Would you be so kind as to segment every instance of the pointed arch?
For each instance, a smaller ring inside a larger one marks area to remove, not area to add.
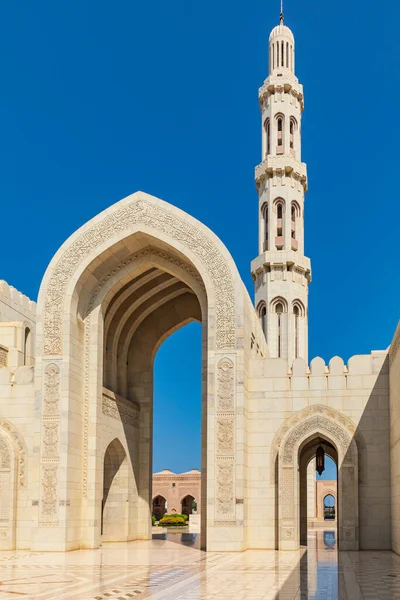
[[[301,450],[310,441],[317,438],[323,438],[337,451],[339,511],[339,548],[343,550],[357,550],[359,546],[358,505],[358,454],[357,445],[354,438],[350,432],[354,426],[349,427],[348,420],[336,411],[320,406],[314,406],[301,412],[303,419],[298,414],[292,420],[281,440],[278,457],[279,465],[279,545],[280,549],[297,549],[300,543],[299,480],[299,463]]]

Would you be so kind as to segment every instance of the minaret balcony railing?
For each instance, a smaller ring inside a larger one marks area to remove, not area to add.
[[[275,173],[284,171],[287,174],[294,172],[302,183],[305,191],[307,191],[307,169],[305,164],[296,160],[293,156],[283,154],[279,156],[267,155],[263,162],[255,168],[255,179],[257,183],[266,178],[271,176]]]

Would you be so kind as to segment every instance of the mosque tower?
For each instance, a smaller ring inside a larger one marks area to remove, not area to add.
[[[269,40],[269,75],[259,90],[262,136],[262,162],[255,168],[255,178],[259,201],[259,256],[251,262],[252,275],[255,283],[255,304],[268,345],[271,357],[281,357],[287,359],[290,367],[295,358],[300,357],[308,361],[308,286],[311,280],[311,262],[304,254],[304,195],[307,190],[307,175],[306,166],[301,160],[301,118],[304,107],[303,87],[295,75],[295,41],[291,31],[285,24],[282,11],[279,25],[272,30]]]

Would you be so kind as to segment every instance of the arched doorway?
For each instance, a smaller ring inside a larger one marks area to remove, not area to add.
[[[152,506],[152,514],[156,519],[158,521],[163,517],[166,511],[166,500],[163,496],[159,495],[153,499]]]
[[[103,541],[120,541],[129,539],[129,519],[130,483],[129,481],[132,476],[131,470],[125,450],[118,439],[114,439],[107,447],[104,458],[103,489],[102,508],[101,531]]]
[[[184,514],[188,516],[192,514],[193,512],[193,503],[195,503],[195,499],[192,495],[187,495],[182,499],[181,504],[182,509],[182,514]]]
[[[323,510],[324,520],[327,521],[334,521],[336,517],[336,501],[333,495],[331,494],[327,494],[323,499]]]
[[[324,437],[317,434],[300,446],[299,451],[299,467],[300,489],[300,541],[301,545],[307,545],[308,535],[307,535],[309,519],[309,508],[308,504],[310,500],[309,495],[309,490],[308,479],[310,466],[312,469],[315,483],[317,465],[316,458],[317,452],[322,450],[324,456],[323,463],[329,458],[337,465],[338,455],[336,447]],[[323,512],[321,517],[323,520]],[[321,516],[317,513],[317,517]]]
[[[339,412],[317,405],[306,410],[291,419],[290,425],[285,427],[285,432],[280,439],[278,459],[278,523],[279,549],[298,549],[301,543],[307,543],[307,466],[316,453],[317,447],[322,446],[325,453],[336,462],[338,469],[338,494],[337,513],[339,550],[357,550],[359,546],[358,511],[358,454],[356,442],[351,435],[351,426]]]
[[[57,538],[57,550],[99,546],[101,538],[102,474],[103,439],[120,438],[133,468],[132,496],[136,509],[134,532],[137,539],[149,539],[151,535],[152,487],[152,432],[153,364],[157,349],[168,336],[187,323],[198,320],[202,325],[202,496],[202,548],[206,547],[206,536],[219,550],[226,539],[226,528],[236,528],[234,547],[244,548],[243,507],[236,503],[236,483],[243,467],[236,459],[236,389],[243,379],[237,372],[237,354],[243,346],[237,343],[237,323],[244,322],[244,309],[253,310],[232,258],[217,237],[204,226],[178,209],[160,200],[139,192],[104,211],[70,237],[54,257],[44,277],[39,296],[37,318],[44,335],[39,340],[37,361],[38,381],[46,381],[46,369],[50,362],[64,375],[52,393],[57,400],[54,418],[60,419],[60,437],[69,436],[62,462],[68,467],[61,469],[61,452],[53,458],[51,488],[54,496],[63,498],[72,481],[76,482],[76,464],[81,465],[81,506],[60,505],[56,500],[46,518],[46,526],[52,527],[53,539]],[[39,528],[34,541],[42,548],[46,545],[46,528]],[[208,463],[213,465],[214,479],[209,489],[206,476]],[[41,474],[49,468],[41,455]],[[59,400],[62,396],[64,409],[61,416]],[[42,501],[38,513],[40,521],[43,510]],[[264,348],[260,333],[257,343]]]

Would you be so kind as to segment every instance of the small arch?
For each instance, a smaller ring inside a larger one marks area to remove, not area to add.
[[[296,201],[292,201],[291,204],[291,211],[292,221],[294,216],[294,218],[299,218],[301,215],[301,209],[299,203]]]
[[[189,516],[193,513],[193,503],[195,502],[195,498],[191,495],[189,494],[187,495],[181,499],[181,510],[182,514]]]
[[[24,338],[24,342],[23,359],[23,363],[25,367],[30,359],[32,353],[31,350],[31,331],[29,327],[25,327]]]
[[[271,119],[267,118],[264,123],[264,126],[266,138],[266,155],[270,155],[271,151],[271,133],[270,120]]]
[[[127,525],[125,510],[125,506],[128,499],[128,475],[124,467],[127,467],[127,455],[123,446],[119,439],[115,438],[107,447],[104,456],[103,479],[103,491],[101,519],[101,531],[102,535],[106,536],[107,541],[118,541],[118,538],[123,539],[128,532],[124,531]]]
[[[282,329],[283,321],[283,313],[287,312],[287,302],[282,298],[278,297],[271,301],[271,307],[272,311],[276,314],[276,329],[277,353],[279,359],[282,355],[283,343],[283,333]]]
[[[261,217],[263,221],[264,232],[263,249],[266,252],[269,248],[269,236],[268,232],[269,220],[269,212],[268,203],[266,203],[262,206],[261,211]]]
[[[289,127],[290,139],[290,148],[293,152],[293,155],[296,148],[296,141],[297,129],[298,129],[296,120],[294,117],[290,117]]]
[[[305,309],[304,305],[299,299],[295,299],[292,303],[292,308],[293,314],[294,314],[300,317],[304,317],[305,315]]]
[[[324,494],[322,503],[323,511],[323,516],[324,520],[332,520],[332,521],[336,519],[336,498],[334,494],[330,491]]]
[[[258,306],[258,313],[260,321],[261,326],[265,337],[267,337],[267,308],[265,302],[262,301]]]
[[[161,495],[158,495],[153,498],[152,503],[152,514],[156,519],[158,521],[163,517],[166,511],[167,503],[166,498]]]
[[[276,127],[277,133],[277,154],[281,154],[283,153],[284,145],[284,137],[285,119],[283,114],[279,113],[275,116]]]
[[[296,509],[299,502],[300,485],[299,472],[300,458],[310,442],[319,438],[332,445],[337,454],[338,478],[338,487],[341,505],[346,507],[346,516],[341,519],[342,510],[339,513],[339,550],[357,550],[359,545],[358,530],[358,480],[357,476],[358,464],[358,455],[356,442],[349,432],[347,425],[347,419],[337,411],[329,408],[316,405],[308,408],[288,420],[279,450],[279,496],[280,501],[279,516],[280,526],[279,530],[280,542],[280,549],[294,550],[299,547],[301,531],[300,526],[301,517]]]
[[[278,296],[271,300],[270,307],[271,312],[277,313],[278,312],[284,313],[287,312],[287,301],[282,297]]]

